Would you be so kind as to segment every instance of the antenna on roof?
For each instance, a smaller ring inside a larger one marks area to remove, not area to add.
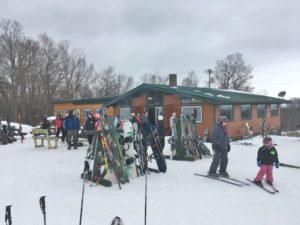
[[[282,91],[278,93],[278,96],[284,98],[285,94],[286,96],[286,91]]]

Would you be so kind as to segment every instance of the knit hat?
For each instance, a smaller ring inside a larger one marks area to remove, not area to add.
[[[272,141],[272,138],[267,136],[267,137],[264,138],[263,141],[264,144],[267,144]]]
[[[228,120],[227,116],[220,116],[217,122],[219,123],[224,122],[228,122]]]
[[[159,115],[158,118],[159,121],[162,121],[163,120],[163,116],[161,115]]]

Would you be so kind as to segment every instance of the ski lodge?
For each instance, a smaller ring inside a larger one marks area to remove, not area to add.
[[[279,131],[281,127],[280,112],[280,105],[290,101],[284,99],[249,93],[240,91],[208,88],[177,86],[177,74],[169,74],[169,85],[153,84],[144,83],[132,89],[120,96],[82,99],[62,100],[53,102],[55,115],[63,115],[71,109],[75,111],[82,124],[84,124],[89,112],[98,113],[103,117],[104,115],[113,116],[119,115],[121,120],[125,120],[129,118],[131,113],[141,113],[148,112],[149,123],[155,125],[159,115],[163,115],[165,129],[169,127],[169,122],[172,112],[176,112],[177,118],[181,113],[185,116],[196,112],[196,125],[199,136],[203,137],[206,128],[209,132],[208,137],[209,139],[210,132],[214,126],[218,117],[222,115],[226,115],[228,119],[228,130],[230,138],[235,138],[242,137],[248,134],[248,127],[255,134],[261,133],[262,126],[269,132]]]

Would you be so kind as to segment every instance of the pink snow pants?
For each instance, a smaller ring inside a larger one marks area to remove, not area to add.
[[[261,181],[265,174],[266,174],[266,180],[269,181],[273,182],[273,165],[267,165],[263,164],[265,165],[261,165],[259,172],[258,172],[256,177],[255,180],[257,181]]]

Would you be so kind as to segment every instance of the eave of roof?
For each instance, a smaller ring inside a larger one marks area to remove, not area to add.
[[[266,96],[249,93],[240,91],[230,90],[225,90],[209,88],[188,87],[180,86],[175,87],[171,87],[167,85],[155,84],[150,84],[144,83],[127,92],[121,96],[119,96],[106,103],[105,106],[108,107],[116,104],[124,99],[129,97],[136,92],[143,90],[151,90],[160,91],[165,93],[178,95],[196,98],[215,104],[277,104],[290,103],[290,101],[279,98],[277,98]]]
[[[60,100],[56,100],[52,101],[53,104],[66,103],[71,103],[76,105],[77,104],[88,104],[97,103],[104,104],[110,101],[115,98],[117,97],[115,96],[109,96],[107,97],[103,97],[91,98],[75,99],[65,100],[67,99]]]

